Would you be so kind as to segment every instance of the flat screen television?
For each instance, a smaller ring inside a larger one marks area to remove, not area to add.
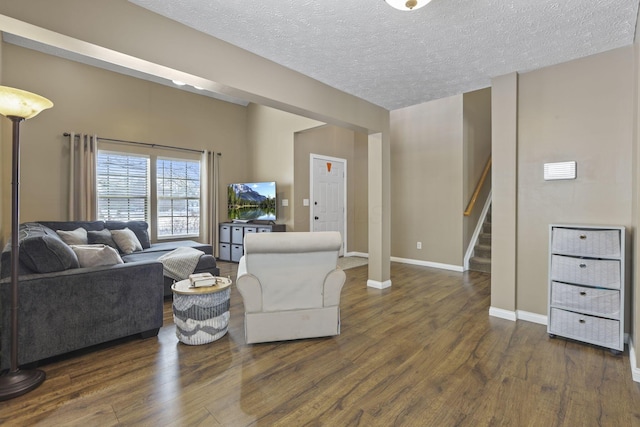
[[[268,182],[259,182],[237,183],[229,184],[227,192],[228,196],[228,219],[238,221],[250,221],[254,220],[267,221],[275,221],[277,216],[276,213],[276,183],[272,181]]]

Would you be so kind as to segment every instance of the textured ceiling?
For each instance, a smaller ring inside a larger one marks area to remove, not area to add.
[[[391,110],[490,86],[490,78],[516,71],[523,72],[620,47],[633,44],[639,0],[434,0],[422,9],[410,12],[396,11],[381,0],[144,0],[130,0],[131,2],[247,50],[341,90]]]

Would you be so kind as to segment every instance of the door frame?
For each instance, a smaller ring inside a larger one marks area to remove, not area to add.
[[[344,166],[343,189],[343,219],[342,217],[343,225],[343,233],[342,237],[343,241],[342,250],[343,255],[347,253],[347,235],[348,231],[347,224],[347,179],[348,175],[347,168],[348,164],[347,159],[311,153],[310,154],[310,181],[309,179],[310,187],[309,192],[310,196],[309,217],[309,227],[310,231],[314,231],[314,214],[313,210],[314,192],[314,160],[323,160],[338,163],[342,163]]]

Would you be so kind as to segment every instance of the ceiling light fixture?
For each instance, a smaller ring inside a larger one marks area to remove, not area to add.
[[[403,11],[407,11],[416,10],[428,4],[432,0],[386,0],[384,1],[394,8]]]
[[[178,86],[182,86],[186,85],[186,83],[178,80],[172,80],[173,83]]]

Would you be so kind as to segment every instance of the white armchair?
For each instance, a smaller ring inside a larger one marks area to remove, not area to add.
[[[245,336],[247,344],[254,343],[338,335],[340,331],[340,313],[339,306],[341,290],[346,278],[344,271],[337,268],[337,260],[342,241],[340,232],[284,232],[280,233],[251,233],[244,237],[244,254],[239,263],[236,285],[243,299],[245,310]]]

